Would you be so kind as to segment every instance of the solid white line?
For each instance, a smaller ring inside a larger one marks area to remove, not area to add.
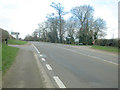
[[[38,49],[32,44],[34,48],[35,48],[38,53],[40,53]]]
[[[45,61],[45,59],[43,58],[40,59],[43,61]]]
[[[52,70],[51,66],[48,64],[46,64],[46,66],[48,70]]]
[[[62,81],[60,80],[58,76],[54,76],[53,78],[57,84],[60,88],[66,88]]]

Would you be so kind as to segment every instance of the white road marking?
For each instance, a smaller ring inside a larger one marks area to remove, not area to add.
[[[40,53],[38,49],[32,44],[34,48],[35,48],[38,53]]]
[[[39,60],[39,58],[38,58],[36,53],[34,53],[34,54],[38,68],[39,68],[39,70],[41,73],[44,79],[46,89],[47,88],[55,88],[52,83],[48,75],[47,74],[47,73],[42,65]]]
[[[60,80],[58,76],[54,76],[53,78],[57,84],[60,88],[66,88],[62,81]]]
[[[60,48],[71,51],[75,53],[80,54],[86,56],[87,56],[98,59],[98,60],[102,61],[116,65],[120,65],[119,64],[111,61],[105,60],[101,58],[94,56],[89,55],[78,52],[77,52],[73,50],[61,47],[58,46],[56,47]]]
[[[41,57],[44,55],[40,54]]]
[[[101,58],[95,56],[90,56],[92,57],[100,60],[101,59],[101,61],[107,62],[112,64],[119,65],[116,63],[111,61],[105,60]]]
[[[52,70],[52,67],[48,64],[46,64],[46,66],[48,70]]]
[[[118,65],[118,64],[111,61],[103,60],[104,61],[110,63],[117,65]]]
[[[41,58],[42,61],[45,61],[45,58]]]

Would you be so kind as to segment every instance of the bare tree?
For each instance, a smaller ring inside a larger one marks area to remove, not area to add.
[[[51,42],[56,43],[54,42],[58,42],[58,31],[57,33],[58,29],[58,19],[55,15],[54,17],[54,13],[47,15],[46,27],[47,27],[49,31],[48,36],[48,37],[50,41]]]
[[[107,27],[106,28],[106,23],[103,19],[99,18],[97,18],[94,22],[94,32],[93,30],[94,35],[94,39],[97,39],[105,36],[106,35],[106,31]]]
[[[51,5],[57,12],[58,13],[52,13],[47,15],[46,17],[46,21],[45,21],[42,23],[38,24],[39,27],[34,33],[37,37],[38,35],[40,40],[41,39],[43,41],[48,41],[54,43],[58,42],[62,43],[64,38],[65,38],[67,32],[67,36],[71,38],[66,39],[70,42],[74,42],[75,41],[74,38],[79,39],[79,43],[81,42],[87,44],[92,44],[92,42],[94,39],[98,39],[98,37],[102,37],[105,36],[106,24],[104,20],[100,18],[98,18],[95,20],[93,16],[94,8],[89,5],[78,6],[71,9],[72,16],[67,20],[64,20],[63,16],[69,12],[67,12],[64,11],[64,6],[63,8],[62,4],[58,3],[57,4],[53,2]],[[37,35],[36,34],[37,31]]]
[[[72,17],[70,17],[67,21],[65,27],[67,32],[67,36],[70,37],[71,42],[74,43],[75,32],[76,26],[76,22],[74,18]]]
[[[78,20],[79,25],[78,23],[79,30],[78,34],[79,42],[81,41],[85,41],[84,38],[86,34],[86,30],[89,29],[85,27],[87,26],[89,25],[87,25],[89,21],[91,18],[92,16],[93,18],[93,13],[94,9],[89,5],[82,5],[84,6],[79,6],[72,8],[71,12],[75,18],[76,17]]]
[[[46,22],[45,22],[38,24],[39,28],[38,27],[39,38],[41,35],[42,40],[45,41],[46,41],[47,37],[47,32],[48,32],[46,28]]]
[[[66,12],[65,13],[64,8],[61,3],[57,3],[56,5],[56,3],[52,2],[51,7],[53,7],[57,12],[59,19],[59,31],[60,43],[62,43],[62,36],[63,38],[62,33],[62,19],[64,15],[68,13],[69,12]]]

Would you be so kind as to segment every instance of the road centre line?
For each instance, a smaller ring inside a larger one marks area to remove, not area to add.
[[[90,57],[95,58],[101,61],[102,61],[116,65],[120,65],[119,64],[114,62],[103,59],[98,57],[85,54],[78,52],[77,52],[73,50],[61,47],[57,46],[55,47],[61,48],[66,50],[71,51],[75,53],[79,54]]]
[[[38,49],[32,44],[34,48],[35,48],[38,53],[40,53]]]
[[[45,58],[41,58],[42,61],[46,61]]]
[[[60,80],[58,76],[53,76],[53,78],[57,84],[60,88],[66,88],[62,81]]]
[[[52,67],[48,64],[46,64],[46,66],[48,70],[52,70]]]

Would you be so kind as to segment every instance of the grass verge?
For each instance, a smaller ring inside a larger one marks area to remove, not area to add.
[[[9,41],[8,39],[8,44],[21,45],[28,43],[25,41],[18,40],[10,39]]]
[[[11,47],[7,45],[3,44],[2,45],[2,71],[4,75],[5,73],[8,69],[13,63],[13,61],[14,61],[16,56],[19,49],[15,47]]]
[[[120,49],[113,47],[105,46],[101,46],[93,45],[92,48],[102,50],[110,52],[116,52],[114,53],[120,52]]]

